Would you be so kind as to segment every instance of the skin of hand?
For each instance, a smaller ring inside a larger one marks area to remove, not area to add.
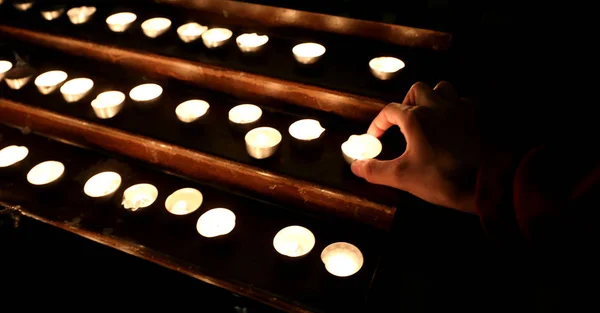
[[[351,167],[353,173],[371,183],[389,186],[406,191],[430,203],[470,213],[475,213],[475,189],[480,159],[480,142],[475,110],[475,106],[472,102],[459,98],[453,86],[445,81],[441,81],[433,89],[424,83],[418,82],[411,87],[402,103],[392,103],[386,106],[371,123],[367,133],[379,138],[393,125],[398,125],[406,140],[406,151],[396,159],[383,161],[372,159],[354,161]]]

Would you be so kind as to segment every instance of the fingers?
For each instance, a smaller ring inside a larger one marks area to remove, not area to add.
[[[440,81],[433,89],[439,96],[445,100],[450,103],[456,103],[460,101],[459,97],[456,91],[452,85],[449,82],[445,81]]]
[[[402,169],[406,167],[405,161],[401,157],[394,160],[386,161],[381,161],[373,159],[365,160],[358,160],[352,163],[351,168],[352,172],[357,176],[363,178],[369,182],[375,184],[384,185],[396,188],[402,188]]]
[[[403,103],[410,106],[428,106],[430,107],[435,106],[436,103],[443,100],[438,94],[434,92],[432,88],[426,84],[422,82],[418,82],[413,84],[405,97]]]
[[[382,110],[372,122],[367,132],[369,134],[378,138],[382,136],[391,126],[396,125],[401,128],[402,132],[406,134],[411,123],[412,115],[411,110],[413,108],[402,103],[390,103]]]

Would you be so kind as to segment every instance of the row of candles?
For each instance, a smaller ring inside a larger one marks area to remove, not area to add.
[[[47,95],[59,89],[66,102],[72,103],[81,100],[92,90],[94,83],[92,79],[83,77],[67,80],[68,75],[65,71],[53,70],[41,74],[35,78],[34,82],[40,93]],[[282,135],[277,129],[270,127],[256,127],[246,133],[245,138],[246,149],[249,155],[256,159],[263,159],[271,157],[277,152],[282,140]],[[382,144],[377,138],[368,134],[351,135],[341,146],[342,155],[350,165],[353,161],[374,158],[382,152]],[[126,97],[123,92],[116,90],[110,90],[98,94],[95,99],[91,101],[91,106],[97,117],[103,119],[108,119],[114,117],[120,112],[124,105]],[[305,143],[316,142],[326,131],[316,119],[301,119],[291,124],[288,130],[289,134],[295,139]],[[191,123],[199,119],[206,114],[210,106],[206,101],[198,99],[192,99],[183,102],[176,107],[175,112],[178,119],[184,123]],[[262,117],[262,109],[254,104],[241,104],[232,108],[228,114],[229,121],[236,125],[254,125]],[[147,106],[161,96],[163,89],[159,84],[147,83],[132,88],[129,93],[129,97],[141,106]],[[11,75],[12,63],[4,60],[0,60],[0,80],[4,79],[9,87],[16,90],[20,89],[30,81],[33,75],[19,76]]]
[[[234,33],[226,28],[211,28],[193,22],[182,25],[177,28],[177,33],[182,42],[189,43],[201,38],[205,46],[210,49],[218,48],[226,44]],[[369,64],[371,72],[377,79],[388,80],[394,77],[406,65],[403,61],[395,57],[387,56],[372,58]],[[307,42],[293,46],[292,52],[297,62],[307,65],[316,63],[326,52],[326,48],[321,43]],[[243,33],[236,38],[236,42],[240,50],[244,53],[255,53],[263,49],[269,40],[268,35],[259,35],[255,33]],[[170,29],[172,21],[163,17],[155,17],[144,21],[141,25],[144,34],[152,39],[160,36]],[[105,20],[110,30],[119,33],[126,31],[137,18],[137,15],[131,12],[120,12],[111,15]],[[73,24],[85,24],[96,11],[95,7],[82,6],[73,8],[67,11],[67,15]],[[49,21],[59,18],[66,10],[62,8],[46,11],[41,11],[42,16]],[[17,8],[27,10],[32,6],[25,6],[21,3]]]
[[[333,275],[340,277],[351,276],[360,270],[364,261],[361,251],[355,246],[346,242],[336,242],[327,246],[321,253],[321,259],[327,271]],[[316,240],[314,234],[307,228],[297,225],[293,225],[284,228],[275,234],[273,241],[273,245],[276,251],[286,258],[297,259],[307,255],[314,247]],[[196,231],[205,238],[213,238],[225,236],[232,232],[236,225],[236,216],[234,212],[226,208],[213,208],[200,215],[196,224]],[[183,188],[174,192],[167,197],[164,205],[167,211],[177,216],[188,215],[199,209],[203,202],[203,194],[195,188]],[[102,199],[111,199],[121,185],[122,179],[120,175],[113,171],[106,171],[94,175],[86,181],[83,187],[84,193],[91,198]],[[158,190],[154,185],[147,183],[139,183],[131,186],[124,190],[121,205],[126,209],[134,212],[152,205],[158,197]],[[64,163],[49,159],[32,167],[27,174],[27,181],[34,186],[46,186],[60,179],[65,171]],[[11,145],[0,150],[0,171],[6,168],[19,166],[29,154],[29,149],[24,146]]]

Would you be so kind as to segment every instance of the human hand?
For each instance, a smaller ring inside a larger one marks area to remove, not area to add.
[[[448,82],[442,81],[432,89],[424,83],[418,82],[412,86],[402,103],[392,103],[385,107],[372,122],[367,133],[379,138],[393,125],[398,125],[406,140],[406,150],[401,156],[393,160],[381,161],[372,159],[353,162],[351,168],[354,174],[365,179],[369,182],[401,189],[431,203],[471,213],[475,213],[474,197],[476,180],[480,159],[479,132],[476,122],[476,116],[473,104],[459,97],[454,89]]]

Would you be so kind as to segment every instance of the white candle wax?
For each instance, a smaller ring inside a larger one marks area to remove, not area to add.
[[[96,7],[80,6],[82,7],[74,7],[67,11],[67,15],[69,18],[72,24],[78,25],[79,24],[83,24],[87,22],[90,18],[96,11]]]
[[[295,122],[289,126],[289,131],[290,135],[295,138],[301,140],[305,140],[307,141],[316,139],[320,137],[325,130],[317,120],[311,119],[304,119]]]
[[[49,21],[59,18],[64,12],[66,10],[63,8],[59,8],[59,9],[43,11],[40,11],[41,14],[43,18]]]
[[[46,161],[36,165],[28,172],[27,177],[28,182],[34,185],[45,185],[50,183],[56,180],[61,177],[64,172],[65,168],[61,162],[55,161]]]
[[[325,47],[323,45],[316,43],[303,43],[295,46],[292,51],[296,59],[299,63],[306,64],[312,64],[318,61],[326,51]]]
[[[214,48],[219,47],[223,45],[230,39],[233,34],[231,30],[224,28],[212,28],[201,34],[204,45],[208,48]]]
[[[171,213],[175,215],[185,215],[193,212],[197,210],[201,205],[203,201],[203,196],[201,192],[193,188],[183,188],[174,192],[166,199],[165,204],[166,209]]]
[[[154,203],[158,196],[158,191],[156,187],[150,184],[146,183],[142,183],[131,186],[124,191],[122,203],[123,207],[132,211],[136,211],[139,209],[147,207]]]
[[[204,237],[211,238],[228,234],[235,228],[236,217],[234,213],[230,210],[225,208],[216,208],[208,211],[201,215],[198,220],[196,226],[198,233]]]
[[[22,11],[26,11],[32,8],[34,3],[32,2],[34,1],[15,1],[17,2],[13,2],[13,5],[17,10]]]
[[[49,71],[44,73],[37,76],[34,82],[40,92],[45,95],[52,93],[61,84],[67,79],[68,75],[63,71],[58,70]]]
[[[384,80],[390,79],[399,71],[405,67],[405,63],[401,60],[397,58],[393,57],[378,57],[371,60],[369,64],[372,74],[379,79]]]
[[[177,29],[178,36],[183,42],[188,43],[197,40],[204,32],[208,30],[208,27],[201,25],[197,23],[188,23],[181,26]]]
[[[382,145],[380,141],[375,137],[371,135],[367,134],[361,135],[351,135],[347,141],[343,143],[341,147],[343,154],[344,158],[348,163],[352,163],[353,161],[358,160],[370,159],[375,157],[381,153],[382,149]]]
[[[315,238],[312,232],[305,227],[297,226],[289,226],[280,230],[275,236],[273,240],[273,245],[276,251],[281,254],[290,257],[299,257],[308,254],[313,248],[315,244]]]
[[[114,32],[122,32],[126,31],[129,27],[137,18],[136,14],[129,12],[121,12],[112,15],[107,18],[106,22],[110,29]]]
[[[27,157],[29,151],[27,147],[21,146],[12,145],[4,148],[0,150],[0,168],[8,167],[13,165],[21,161]]]
[[[162,87],[156,84],[148,83],[146,84],[142,84],[135,87],[130,91],[129,95],[132,100],[140,102],[153,100],[157,98],[161,95],[163,91]]]
[[[262,110],[258,106],[251,104],[242,104],[237,106],[236,106],[229,111],[228,116],[230,121],[237,124],[247,124],[255,122],[259,120],[262,115]]]
[[[267,127],[260,127],[252,130],[247,133],[245,137],[246,146],[248,154],[252,157],[258,159],[262,159],[267,158],[273,155],[277,150],[281,142],[282,138],[281,133],[277,130],[273,128]]]
[[[119,91],[108,91],[100,94],[90,103],[97,117],[104,119],[112,118],[120,111],[123,105],[125,99],[125,95]]]
[[[143,31],[145,35],[151,38],[157,37],[166,32],[170,27],[172,23],[169,19],[161,17],[152,18],[147,20],[143,22],[141,26]]]
[[[353,275],[360,270],[364,262],[363,256],[360,250],[355,246],[351,244],[343,242],[338,242],[329,245],[322,251],[321,258],[322,261],[325,265],[326,270],[333,275],[340,277],[345,277]]]
[[[84,186],[84,193],[90,197],[97,198],[106,196],[111,194],[115,192],[119,187],[122,181],[121,177],[118,173],[110,171],[99,173],[93,176],[88,180]]]
[[[83,98],[92,88],[94,84],[93,80],[86,78],[77,78],[68,81],[59,89],[65,101],[70,102],[75,102]]]
[[[188,100],[178,105],[175,111],[177,116],[179,120],[185,123],[189,123],[194,121],[206,114],[206,113],[210,106],[206,101],[200,100]]]
[[[265,35],[259,35],[255,33],[244,33],[236,38],[236,42],[239,48],[243,52],[255,52],[261,49],[268,41],[269,37]]]
[[[7,72],[13,67],[13,64],[11,62],[4,60],[0,60],[0,80],[2,80]]]

